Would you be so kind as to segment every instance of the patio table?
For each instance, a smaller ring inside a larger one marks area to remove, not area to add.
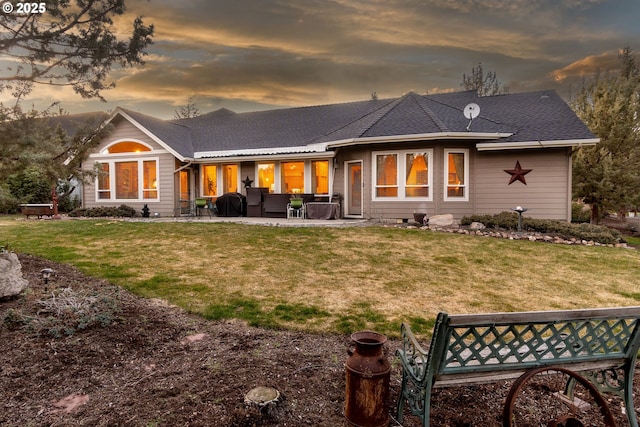
[[[306,210],[307,218],[312,219],[334,219],[339,218],[340,214],[340,204],[331,202],[309,202],[305,204]]]

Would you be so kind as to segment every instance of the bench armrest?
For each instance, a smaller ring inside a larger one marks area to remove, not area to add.
[[[401,327],[402,341],[402,347],[395,352],[400,360],[403,368],[403,371],[411,377],[412,381],[418,384],[423,384],[426,380],[429,362],[428,357],[428,353],[418,342],[408,325],[403,323]]]

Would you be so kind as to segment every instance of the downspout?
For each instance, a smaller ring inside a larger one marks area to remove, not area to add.
[[[178,173],[183,170],[191,166],[192,165],[192,161],[188,161],[187,164],[184,165],[174,171],[174,174]]]
[[[568,203],[567,210],[568,208],[567,217],[567,222],[570,223],[572,222],[572,204],[573,202],[572,183],[573,155],[571,148],[567,148],[568,156],[568,168],[567,185],[568,199]]]
[[[332,201],[332,197],[334,193],[334,186],[335,172],[338,167],[337,160],[337,156],[339,149],[340,148],[336,148],[334,151],[334,156],[332,157],[332,161],[329,170],[329,196],[328,200],[330,204]]]

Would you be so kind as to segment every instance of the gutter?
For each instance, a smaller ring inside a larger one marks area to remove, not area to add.
[[[530,141],[514,142],[483,142],[476,144],[477,151],[493,151],[526,149],[539,148],[564,148],[569,147],[592,146],[600,142],[600,138],[595,138],[591,139],[563,140]]]
[[[197,160],[223,158],[226,160],[241,160],[239,161],[249,160],[264,159],[267,155],[270,159],[287,158],[285,159],[298,158],[312,158],[333,157],[335,153],[327,151],[327,144],[311,144],[304,146],[265,148],[233,150],[206,151],[194,153],[194,159]]]
[[[449,139],[462,140],[493,140],[503,138],[507,138],[513,135],[513,133],[482,133],[460,132],[441,132],[437,133],[385,136],[377,137],[354,138],[325,143],[327,148],[342,147],[363,144],[367,143],[370,144],[398,142],[423,141]]]

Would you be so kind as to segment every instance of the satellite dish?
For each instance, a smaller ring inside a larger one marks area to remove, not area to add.
[[[480,108],[478,104],[474,103],[470,103],[464,107],[463,113],[466,118],[470,120],[472,120],[478,116],[480,112]]]
[[[474,103],[470,103],[464,107],[463,112],[465,118],[469,119],[469,123],[466,129],[468,131],[472,130],[471,129],[471,124],[474,118],[478,116],[480,112],[480,108],[478,104]]]

